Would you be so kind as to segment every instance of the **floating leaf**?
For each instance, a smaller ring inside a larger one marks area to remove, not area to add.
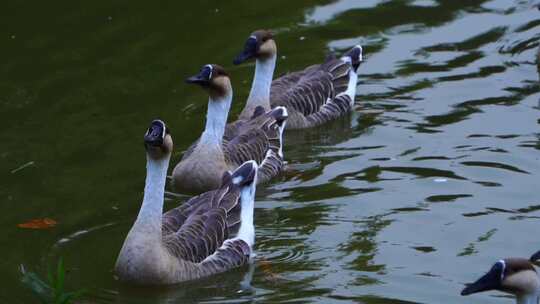
[[[33,219],[27,222],[16,225],[21,228],[30,229],[47,229],[56,226],[57,222],[54,220],[50,218],[44,218],[40,219]]]

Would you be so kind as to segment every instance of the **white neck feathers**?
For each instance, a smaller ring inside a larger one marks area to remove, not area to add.
[[[254,200],[256,188],[256,182],[254,181],[250,187],[244,187],[241,191],[240,195],[241,205],[241,224],[238,232],[237,237],[243,240],[252,248],[255,240],[254,219]]]
[[[354,103],[358,78],[357,72],[353,70],[355,69],[351,67],[350,71],[349,72],[349,80],[348,85],[346,91],[341,94],[346,94],[350,96]],[[351,58],[347,56],[344,56],[339,59],[343,61],[344,62],[351,63]]]
[[[209,98],[206,122],[206,126],[204,131],[201,137],[201,143],[208,144],[214,144],[221,145],[223,136],[225,129],[226,123],[232,100],[232,90],[225,95],[220,97],[211,97]]]
[[[251,117],[253,110],[258,106],[263,106],[266,111],[270,110],[270,91],[273,75],[275,69],[276,61],[276,55],[272,55],[274,56],[264,59],[257,59],[256,62],[255,72],[249,96],[247,102],[246,108],[250,109],[252,113],[246,113],[242,112],[242,116],[249,115],[245,118]]]
[[[143,202],[136,221],[133,227],[134,229],[148,233],[157,232],[161,235],[161,230],[163,207],[166,178],[168,166],[170,158],[170,154],[162,159],[158,160],[153,159],[147,156],[147,172],[145,185]]]

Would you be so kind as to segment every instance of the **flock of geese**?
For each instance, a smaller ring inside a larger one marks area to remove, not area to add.
[[[219,65],[212,64],[204,65],[198,74],[187,79],[186,83],[198,85],[208,93],[209,97],[205,128],[198,140],[188,148],[172,172],[172,187],[179,192],[198,194],[180,206],[163,213],[164,193],[173,142],[165,121],[153,120],[144,136],[147,159],[147,170],[143,201],[138,215],[121,248],[115,267],[115,273],[121,281],[142,285],[156,285],[171,284],[197,279],[226,271],[249,263],[252,256],[255,239],[254,212],[256,185],[267,181],[279,174],[284,165],[283,134],[285,129],[300,129],[318,126],[348,114],[353,108],[356,91],[359,67],[362,61],[362,47],[357,45],[340,57],[328,56],[323,63],[273,79],[277,55],[277,48],[272,32],[258,29],[246,40],[243,51],[233,60],[236,65],[252,59],[256,61],[253,83],[244,108],[236,121],[226,123],[233,98],[233,90],[228,73]],[[496,289],[515,294],[519,303],[537,303],[540,296],[540,280],[533,265],[540,257],[540,251],[529,259],[513,258],[498,261],[487,274],[463,290],[462,295]]]

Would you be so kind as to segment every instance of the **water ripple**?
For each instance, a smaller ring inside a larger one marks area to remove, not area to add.
[[[466,166],[475,166],[480,167],[495,168],[502,169],[515,172],[527,174],[531,174],[530,173],[526,171],[513,166],[501,163],[494,162],[478,161],[466,161],[460,163]]]

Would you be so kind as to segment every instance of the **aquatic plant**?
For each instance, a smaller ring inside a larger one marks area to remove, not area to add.
[[[41,304],[68,304],[73,303],[73,301],[81,296],[84,290],[75,291],[69,292],[65,290],[65,270],[62,257],[57,263],[56,272],[49,268],[46,282],[43,280],[35,272],[26,271],[23,265],[21,265],[22,283],[29,287],[35,296],[39,299]]]

